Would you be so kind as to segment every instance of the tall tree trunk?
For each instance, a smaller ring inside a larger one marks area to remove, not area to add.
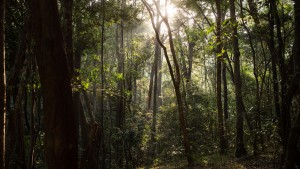
[[[101,131],[101,135],[102,155],[102,159],[101,164],[102,162],[102,168],[104,169],[105,167],[106,151],[105,144],[104,121],[104,84],[105,78],[104,73],[104,53],[105,29],[105,10],[104,12],[105,6],[105,0],[102,0],[101,3],[103,11],[102,12],[102,16],[101,35],[101,86],[100,105],[100,115]]]
[[[216,0],[216,7],[217,11],[216,24],[217,25],[216,30],[216,42],[217,46],[216,51],[217,62],[216,69],[217,67],[216,84],[217,106],[218,112],[218,122],[219,146],[219,150],[220,154],[225,154],[226,150],[225,136],[224,127],[223,109],[222,106],[222,88],[221,90],[222,84],[222,51],[221,32],[221,17],[222,19],[221,12],[221,0]]]
[[[73,93],[74,110],[76,115],[78,115],[78,120],[80,127],[80,133],[77,133],[80,135],[80,139],[82,142],[82,147],[85,148],[87,147],[88,133],[88,126],[84,113],[83,108],[80,97],[80,80],[78,80],[80,75],[79,71],[75,71],[81,69],[81,56],[84,50],[83,44],[82,46],[81,43],[81,39],[82,41],[80,34],[83,28],[82,27],[82,22],[81,18],[77,17],[75,21],[76,27],[77,28],[75,32],[77,39],[74,44],[74,70],[75,70],[73,74],[74,81],[76,85],[77,90]],[[85,168],[83,166],[85,163],[85,157],[82,152],[79,160],[80,166],[79,168],[81,169]],[[81,9],[78,9],[76,4],[75,11],[76,12],[77,12]]]
[[[297,89],[299,92],[300,71],[300,2],[299,0],[295,0],[294,8],[295,34],[294,38],[293,55],[293,60],[295,64],[295,75],[294,75],[291,83],[289,86],[287,95],[293,95]],[[300,130],[300,114],[299,109],[294,123],[289,133],[287,143],[285,158],[285,168],[288,169],[292,169],[296,168],[295,165],[296,163],[300,164],[299,157],[298,160],[297,159],[299,156],[299,151],[297,156],[297,150],[298,152],[297,146],[300,135],[299,136]],[[299,102],[299,97],[298,99],[298,104]]]
[[[152,111],[153,109],[152,119],[151,138],[151,142],[152,146],[151,153],[152,157],[154,157],[156,152],[156,138],[155,140],[156,134],[156,130],[157,116],[159,103],[158,102],[158,97],[159,99],[158,92],[158,87],[159,89],[158,83],[159,77],[158,77],[160,72],[159,71],[159,63],[161,55],[161,48],[156,39],[155,43],[154,60],[154,77],[153,96],[153,106]],[[156,24],[157,30],[158,28],[158,32],[160,35],[160,30],[161,22],[159,22],[159,17],[157,17]],[[158,0],[157,3],[160,4],[160,1]],[[159,15],[158,13],[157,15]]]
[[[170,59],[168,55],[167,49],[164,45],[160,39],[158,31],[154,22],[153,15],[151,8],[148,3],[144,0],[142,0],[143,3],[146,7],[150,15],[151,21],[152,26],[155,32],[156,38],[159,44],[162,48],[166,59],[169,71],[171,77],[175,92],[177,101],[177,105],[179,116],[180,127],[183,138],[183,143],[185,150],[185,155],[187,159],[190,169],[194,164],[194,162],[192,157],[187,127],[186,124],[184,113],[184,106],[182,98],[182,95],[180,87],[181,78],[180,69],[174,46],[173,37],[171,28],[169,24],[168,17],[162,15],[157,3],[154,5],[156,5],[156,9],[159,14],[163,19],[163,21],[167,28],[168,33],[169,45],[172,56],[172,60],[174,65],[174,70],[173,68]]]
[[[67,56],[65,52],[64,45],[58,10],[58,5],[56,0],[46,0],[42,1],[38,0],[32,0],[31,7],[36,27],[35,34],[35,38],[38,50],[37,61],[39,74],[41,82],[45,116],[44,120],[45,126],[45,151],[46,165],[48,169],[77,169],[78,167],[77,159],[78,155],[78,141],[77,116],[74,112],[73,102],[72,102],[71,79],[70,72],[68,68]]]
[[[273,9],[270,4],[270,9],[269,14],[270,12],[269,25],[269,41],[268,46],[271,56],[272,77],[272,81],[274,97],[275,113],[278,119],[279,123],[279,129],[282,134],[281,127],[281,121],[279,95],[279,89],[277,72],[277,68],[276,66],[278,61],[277,56],[276,49],[275,51],[274,33],[274,18],[272,12],[273,14]]]
[[[0,116],[0,169],[4,169],[5,167],[5,134],[6,114],[6,85],[5,66],[5,29],[4,25],[5,15],[5,0],[0,0],[0,67],[1,71],[0,76],[0,109],[1,107]]]
[[[235,90],[236,110],[237,115],[236,126],[236,149],[235,156],[238,157],[244,156],[247,152],[244,146],[244,138],[243,119],[244,113],[242,93],[242,85],[240,71],[240,55],[238,38],[237,27],[237,23],[235,13],[235,0],[230,0],[230,15],[233,32],[232,33],[232,41],[234,60],[234,84]]]
[[[158,53],[159,53],[157,61],[158,66],[157,70],[158,74],[157,85],[157,104],[158,110],[159,108],[162,104],[162,97],[161,99],[162,91],[162,60],[161,47],[159,46],[159,48]],[[156,43],[159,45],[158,42]]]
[[[124,90],[125,86],[124,81],[124,66],[125,62],[124,39],[124,23],[122,19],[120,25],[117,25],[116,30],[116,48],[118,63],[118,73],[123,76],[120,80],[119,78],[117,84],[118,91],[119,89],[118,103],[116,115],[116,127],[123,133],[124,124],[125,120],[125,103]],[[116,157],[117,165],[122,168],[123,164],[124,153],[123,152],[124,148],[123,143],[123,137],[119,138],[117,142],[116,149]],[[122,0],[121,4],[121,8],[122,10],[125,4],[125,0]]]
[[[256,86],[255,96],[256,100],[255,100],[254,119],[254,126],[252,130],[250,130],[252,137],[254,137],[253,140],[253,155],[257,155],[258,153],[258,124],[260,120],[260,91],[258,77],[257,63],[256,60],[257,59],[255,50],[254,48],[253,39],[249,29],[247,26],[245,21],[244,20],[244,12],[242,2],[242,0],[240,0],[240,13],[242,21],[242,24],[245,29],[246,30],[249,41],[253,63],[253,73],[255,78]],[[252,126],[251,122],[253,121],[251,118],[249,124]],[[254,9],[251,10],[257,9],[253,7]],[[254,22],[257,23],[257,22],[258,21]]]
[[[276,1],[270,1],[270,18],[269,22],[270,32],[269,49],[271,53],[272,59],[273,80],[275,97],[275,110],[278,117],[279,123],[279,128],[282,140],[283,152],[283,158],[286,154],[288,141],[288,136],[290,128],[290,107],[292,99],[295,94],[288,94],[287,84],[286,68],[285,68],[284,49],[282,37],[281,32],[281,24],[277,9]],[[277,79],[277,67],[276,69],[277,63],[279,66],[280,79],[281,99],[281,105],[279,99],[279,92],[278,85],[279,83]],[[278,42],[277,48],[275,48],[274,36],[274,24],[276,23],[277,42]]]
[[[281,95],[280,93],[281,99],[281,117],[282,137],[284,154],[286,152],[286,148],[288,140],[288,135],[291,124],[290,113],[290,104],[289,100],[287,93],[287,75],[284,56],[284,42],[282,38],[281,29],[281,23],[278,12],[277,7],[276,1],[270,1],[270,6],[272,13],[271,12],[272,17],[274,17],[276,25],[276,26],[277,48],[276,48],[280,76],[280,81]]]

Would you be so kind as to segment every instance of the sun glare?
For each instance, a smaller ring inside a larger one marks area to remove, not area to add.
[[[169,2],[168,2],[165,7],[165,12],[168,17],[170,20],[174,19],[178,11],[176,6],[175,6]]]

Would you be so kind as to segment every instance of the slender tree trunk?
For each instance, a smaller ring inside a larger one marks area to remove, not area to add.
[[[155,70],[154,71],[155,67],[155,64],[153,63],[151,67],[150,78],[149,86],[148,95],[147,109],[150,111],[152,108],[153,103],[152,100],[153,102],[152,96],[153,98],[153,85]]]
[[[116,26],[116,49],[118,62],[118,66],[117,70],[120,75],[122,75],[122,78],[118,80],[117,85],[118,91],[119,89],[118,103],[116,115],[116,127],[123,133],[124,124],[125,120],[125,103],[124,90],[125,86],[124,81],[124,66],[125,62],[124,39],[124,24],[123,20],[121,20],[121,24]],[[122,168],[123,166],[123,162],[124,154],[123,149],[124,151],[123,141],[123,137],[122,137],[117,141],[116,150],[116,157],[117,165]],[[125,4],[125,0],[122,0],[121,4],[121,8],[122,10]]]
[[[236,149],[235,156],[238,157],[244,156],[247,152],[244,146],[244,137],[243,120],[244,112],[245,114],[242,104],[243,106],[242,89],[242,85],[240,71],[240,55],[238,38],[237,27],[237,23],[235,13],[235,0],[230,0],[230,15],[233,32],[232,33],[232,41],[234,57],[234,85],[235,89],[236,109],[237,116],[236,125],[236,130],[237,134],[236,139]]]
[[[0,169],[4,169],[5,167],[5,140],[6,140],[5,136],[6,112],[6,83],[5,64],[5,29],[4,25],[5,15],[5,0],[0,0],[0,67],[1,71],[0,78],[0,109],[1,107],[0,116]]]
[[[102,159],[101,164],[102,162],[102,168],[104,169],[105,167],[106,152],[105,143],[104,123],[104,84],[105,80],[104,71],[104,53],[105,29],[105,10],[104,12],[105,6],[105,0],[102,0],[101,3],[103,11],[102,12],[102,16],[101,35],[101,86],[100,105],[100,115],[101,131],[102,137],[101,135],[102,155]]]
[[[170,75],[173,83],[176,96],[179,116],[180,126],[181,131],[183,138],[183,143],[185,150],[185,155],[187,159],[190,169],[194,164],[194,162],[191,153],[190,145],[186,123],[184,113],[184,106],[182,98],[182,94],[180,88],[181,77],[179,64],[178,61],[176,54],[174,45],[172,32],[169,24],[168,17],[163,17],[157,3],[156,5],[156,9],[159,14],[163,19],[163,21],[167,28],[168,32],[169,44],[172,56],[173,63],[174,65],[174,70],[172,66],[170,59],[168,55],[167,49],[164,45],[160,39],[158,31],[155,25],[153,17],[153,13],[151,12],[151,8],[148,3],[144,0],[142,0],[143,3],[146,7],[150,15],[151,21],[152,26],[155,32],[157,41],[162,48],[166,59]]]
[[[88,139],[88,134],[89,130],[88,129],[88,125],[85,114],[84,113],[83,106],[80,97],[80,91],[81,86],[79,78],[80,74],[78,70],[82,69],[81,68],[81,57],[84,50],[84,45],[81,44],[83,36],[82,38],[81,32],[83,29],[82,20],[80,17],[76,17],[75,23],[77,28],[75,32],[74,32],[78,40],[74,42],[74,70],[73,75],[74,81],[76,85],[76,89],[73,94],[74,109],[75,113],[78,117],[78,121],[80,126],[80,133],[77,134],[80,136],[81,144],[82,148],[83,146],[83,150],[80,152],[81,154],[79,161],[79,169],[83,169],[87,166],[84,166],[86,161],[85,160],[85,155],[84,153],[86,150]],[[74,12],[77,13],[79,12],[80,8],[79,9],[77,4],[75,7]],[[74,2],[78,3],[77,1]]]
[[[244,12],[242,2],[242,0],[240,0],[240,8],[241,12],[240,13],[242,21],[243,27],[245,28],[248,37],[251,50],[252,57],[253,63],[253,72],[255,79],[256,85],[255,98],[256,98],[255,102],[254,117],[254,126],[252,130],[250,130],[252,137],[254,137],[253,140],[253,155],[255,155],[255,157],[258,153],[258,124],[260,120],[260,91],[258,77],[257,63],[256,60],[257,59],[255,50],[254,48],[253,39],[249,29],[247,26],[245,21],[244,20]],[[253,121],[253,120],[250,120],[249,125],[250,123],[252,127],[251,121]],[[252,6],[253,9],[251,10],[257,9]],[[254,22],[257,23],[257,21]]]
[[[217,11],[216,24],[217,25],[216,30],[216,37],[217,35],[216,41],[217,47],[216,52],[217,62],[216,69],[217,67],[216,84],[217,103],[218,113],[218,123],[219,141],[219,150],[220,154],[225,154],[226,150],[225,136],[224,127],[223,109],[222,106],[222,60],[222,51],[221,32],[221,17],[222,19],[221,12],[221,0],[216,0],[216,7]]]
[[[158,110],[159,108],[162,104],[162,97],[161,99],[162,91],[162,70],[161,72],[162,68],[162,62],[161,47],[159,47],[158,53],[159,53],[157,62],[158,66],[157,73],[158,71],[157,87],[157,104]]]
[[[277,7],[276,1],[270,1],[270,6],[272,13],[270,14],[274,17],[276,25],[277,49],[276,47],[278,62],[280,77],[281,99],[281,121],[283,146],[284,153],[286,152],[286,148],[288,140],[288,135],[291,124],[290,113],[290,104],[289,99],[287,93],[287,74],[285,66],[284,51],[284,42],[282,38],[281,27],[281,23],[278,12]]]
[[[152,117],[151,142],[152,146],[151,153],[152,157],[154,157],[156,153],[156,138],[155,140],[156,134],[156,130],[157,116],[159,103],[158,102],[158,91],[159,85],[158,87],[159,73],[159,63],[161,55],[161,48],[156,39],[155,43],[154,60],[154,77],[153,96],[153,109],[152,107],[153,112]],[[160,35],[160,30],[161,22],[159,22],[159,17],[157,17],[156,24],[157,30],[158,28],[158,32]],[[160,4],[160,1],[158,0],[157,3]],[[159,15],[158,13],[157,15]]]
[[[229,117],[228,108],[228,95],[227,80],[227,75],[226,77],[227,72],[226,68],[226,64],[223,60],[222,65],[222,72],[223,88],[223,100],[224,108],[223,112],[224,110],[224,116],[225,122],[226,124],[226,119],[227,121]]]
[[[44,103],[45,119],[44,117],[45,129],[45,151],[46,165],[48,169],[77,169],[78,167],[77,159],[78,155],[78,134],[77,115],[75,114],[72,100],[71,79],[70,73],[68,67],[67,56],[64,49],[64,44],[58,10],[58,5],[56,0],[46,0],[42,1],[38,0],[33,0],[31,6],[32,11],[35,23],[35,38],[38,50],[37,61],[40,78],[41,79],[42,93]]]
[[[193,65],[193,61],[194,53],[195,42],[190,42],[192,41],[188,42],[188,69],[186,78],[187,86],[190,86],[191,77]]]
[[[279,129],[281,133],[282,133],[280,109],[279,94],[279,89],[277,71],[277,66],[276,68],[277,62],[277,54],[275,49],[274,34],[274,18],[272,12],[273,14],[273,9],[270,4],[270,9],[269,14],[270,12],[269,25],[269,41],[268,46],[271,56],[272,77],[272,81],[274,97],[275,113],[278,119],[279,125]]]
[[[96,81],[93,81],[92,84],[92,103],[91,101],[92,107],[92,112],[94,117],[96,117],[97,107],[97,93],[96,88],[97,90]],[[94,62],[94,67],[96,67],[95,60]]]

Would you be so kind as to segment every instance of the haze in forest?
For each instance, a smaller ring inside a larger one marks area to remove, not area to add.
[[[157,168],[170,169],[196,168],[211,169],[300,169],[300,87],[300,0],[117,0],[0,0],[0,156],[0,169],[153,169]]]

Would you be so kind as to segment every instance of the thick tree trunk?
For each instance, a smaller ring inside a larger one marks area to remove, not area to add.
[[[1,107],[0,116],[0,169],[4,169],[5,167],[5,134],[6,114],[6,86],[5,67],[5,33],[4,29],[5,11],[5,0],[0,0],[0,71],[1,69],[0,78],[0,109]]]
[[[63,18],[63,22],[62,26],[63,30],[64,39],[66,46],[66,51],[69,68],[70,72],[71,78],[73,77],[74,69],[74,65],[73,46],[73,24],[72,26],[73,18],[73,14],[72,16],[73,10],[73,0],[61,0],[62,4]]]
[[[235,90],[236,110],[237,115],[236,126],[236,149],[235,156],[238,157],[244,156],[247,152],[244,146],[244,140],[243,117],[244,113],[245,113],[242,105],[243,105],[241,77],[240,72],[240,55],[238,39],[237,27],[237,23],[235,13],[235,0],[230,0],[230,15],[233,32],[232,33],[232,42],[234,58],[234,84]]]
[[[23,169],[26,169],[25,151],[24,146],[24,131],[23,127],[24,127],[22,111],[22,101],[24,96],[25,86],[25,82],[23,81],[22,80],[19,86],[19,87],[14,105],[14,109],[12,117],[13,124],[12,124],[14,128],[14,134],[16,135],[12,135],[14,141],[12,142],[14,143],[11,150],[13,150],[15,158],[13,160],[19,159],[16,162],[16,167]],[[25,75],[25,70],[23,73],[23,78]]]
[[[290,86],[288,94],[294,94],[296,90],[299,90],[300,72],[300,2],[299,0],[295,0],[294,9],[295,30],[295,37],[293,49],[293,55],[294,59],[293,60],[295,63],[295,69],[296,71],[293,79],[290,85],[288,86]],[[296,163],[300,164],[299,157],[299,151],[297,156],[297,146],[300,135],[299,136],[300,130],[300,113],[298,110],[296,119],[294,123],[294,124],[290,130],[288,137],[287,144],[285,162],[285,168],[288,169],[292,169],[296,168],[295,165]],[[298,97],[298,101],[299,103],[299,99]],[[298,161],[297,159],[298,156]]]
[[[74,109],[72,101],[71,78],[68,67],[67,56],[65,52],[62,32],[59,17],[57,2],[56,0],[46,0],[42,1],[38,0],[33,0],[31,8],[36,26],[35,37],[38,51],[37,60],[39,73],[41,82],[45,116],[44,120],[45,126],[45,151],[46,165],[48,169],[77,169],[78,167],[77,159],[78,155],[78,133],[77,116],[74,112]]]
[[[30,67],[31,73],[30,82],[31,87],[30,94],[32,96],[28,97],[31,99],[30,102],[30,140],[28,157],[27,164],[27,169],[34,169],[35,159],[35,153],[34,149],[36,142],[36,134],[35,121],[36,103],[36,97],[34,87],[34,79],[33,81],[34,76],[34,72],[36,72],[35,68],[36,68],[35,60],[34,57],[31,60],[31,65],[30,63],[31,69]],[[27,104],[25,101],[25,105]]]
[[[290,130],[288,140],[286,151],[285,164],[285,168],[288,169],[295,169],[296,167],[296,162],[299,163],[299,160],[297,160],[297,157],[299,158],[299,152],[297,156],[297,152],[297,144],[299,139],[300,127],[300,112],[298,112],[298,114],[296,118],[296,120],[293,126]]]

